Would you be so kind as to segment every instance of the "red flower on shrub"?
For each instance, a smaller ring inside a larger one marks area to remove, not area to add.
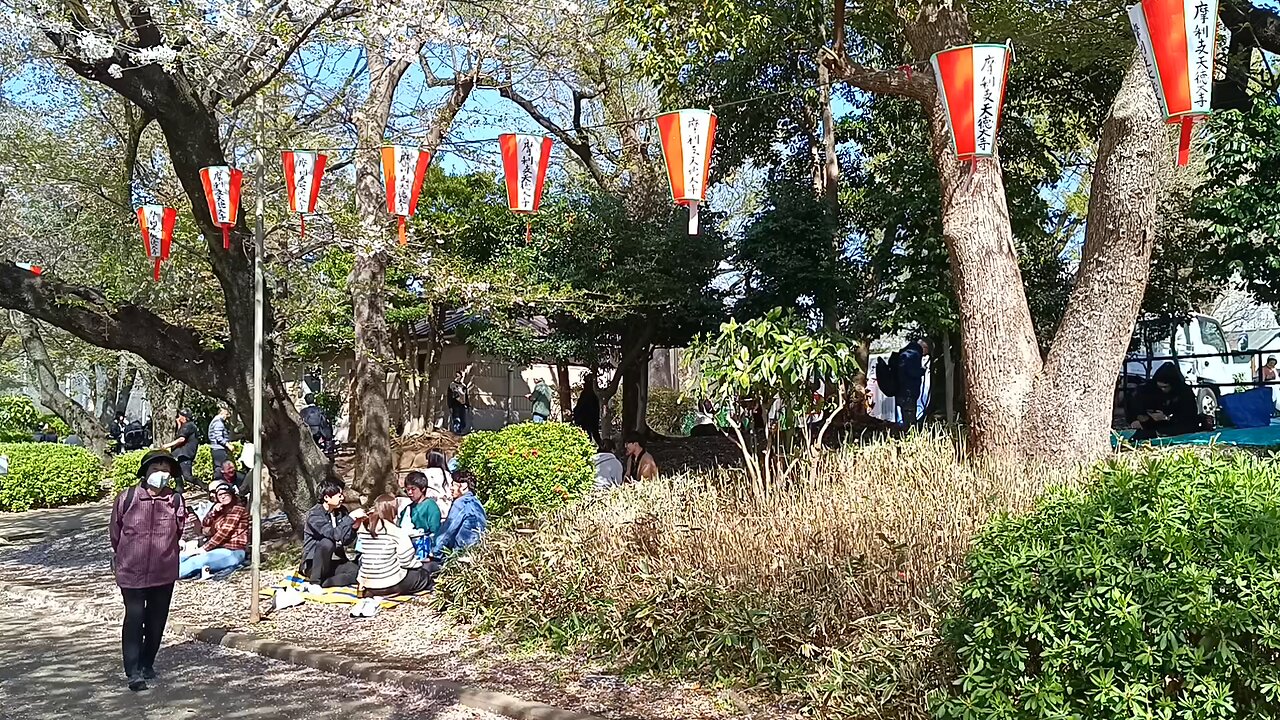
[[[539,449],[535,448],[531,450],[531,453],[532,457],[537,457],[539,454]]]
[[[567,499],[569,494],[567,490],[563,486],[557,485],[553,489],[556,493]]]

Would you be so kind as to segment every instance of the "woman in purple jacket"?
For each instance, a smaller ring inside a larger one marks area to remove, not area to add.
[[[172,489],[173,481],[181,476],[181,467],[172,454],[163,449],[145,454],[138,471],[139,484],[120,493],[114,503],[110,529],[112,546],[114,551],[113,568],[125,605],[122,639],[123,663],[130,690],[138,691],[147,689],[146,680],[155,678],[154,663],[160,647],[174,588],[179,572],[179,545],[186,512],[182,496]]]

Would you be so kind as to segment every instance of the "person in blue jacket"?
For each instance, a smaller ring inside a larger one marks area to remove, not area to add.
[[[433,543],[431,556],[438,559],[446,550],[457,550],[477,544],[487,528],[487,517],[483,507],[474,493],[476,480],[474,474],[465,470],[459,470],[453,477],[453,491],[454,499],[444,523],[441,527]]]
[[[923,419],[917,417],[918,404],[922,391],[924,377],[923,358],[930,353],[927,340],[921,339],[909,342],[899,353],[897,368],[897,385],[896,404],[900,414],[902,427],[907,428],[920,425]]]

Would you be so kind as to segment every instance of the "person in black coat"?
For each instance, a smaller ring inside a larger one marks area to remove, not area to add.
[[[1133,439],[1137,440],[1180,435],[1198,431],[1200,427],[1200,415],[1194,392],[1174,362],[1165,362],[1155,373],[1151,379],[1139,388],[1129,400],[1126,417],[1130,428],[1136,430]]]
[[[583,429],[598,446],[600,442],[600,424],[601,408],[600,401],[596,388],[596,378],[592,376],[587,376],[577,404],[572,411],[573,424]]]

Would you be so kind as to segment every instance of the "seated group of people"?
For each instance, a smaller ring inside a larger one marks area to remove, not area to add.
[[[216,480],[209,484],[208,502],[198,506],[194,512],[187,512],[181,540],[182,548],[180,555],[179,577],[183,579],[201,577],[240,566],[244,563],[250,532],[250,515],[235,485],[221,480]]]
[[[612,440],[604,440],[599,444],[598,451],[593,457],[596,478],[594,488],[599,491],[625,484],[658,478],[658,467],[652,456],[645,448],[643,437],[637,435],[629,435],[624,440],[625,453],[621,459],[616,454]]]
[[[430,589],[445,553],[475,545],[487,527],[487,518],[481,504],[474,494],[475,478],[469,471],[450,472],[443,453],[431,452],[425,471],[412,471],[402,480],[403,497],[384,494],[376,498],[369,509],[347,510],[343,486],[335,482],[326,484],[321,491],[321,501],[307,513],[303,535],[303,558],[299,572],[311,583],[323,587],[357,585],[365,596],[385,596],[416,593]]]

